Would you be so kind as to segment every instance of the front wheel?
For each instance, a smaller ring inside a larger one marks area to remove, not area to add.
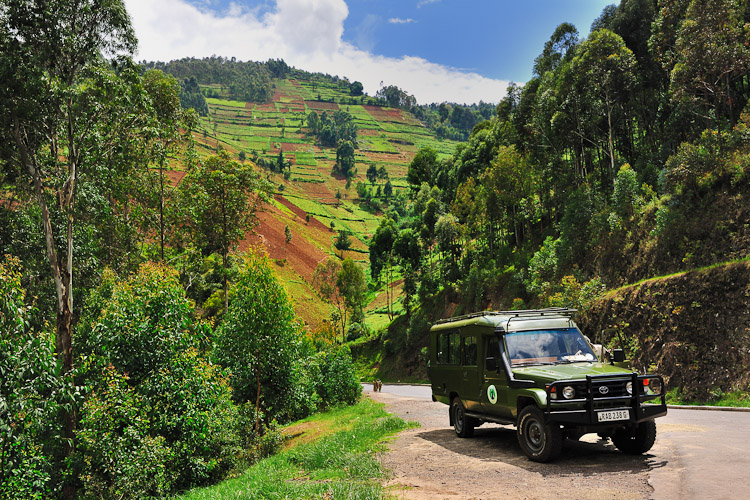
[[[474,418],[467,416],[465,412],[465,409],[460,398],[456,397],[452,403],[451,410],[453,413],[453,423],[455,432],[458,436],[463,438],[472,436],[474,431],[475,423]]]
[[[627,428],[617,430],[612,437],[612,441],[617,448],[624,453],[634,455],[642,454],[650,450],[655,442],[656,434],[656,426],[654,420],[648,420],[639,424],[634,428]]]
[[[523,408],[519,415],[517,429],[517,437],[520,446],[529,459],[539,462],[546,462],[555,458],[561,451],[563,439],[562,433],[560,427],[556,425],[545,424],[544,415],[540,409],[532,404]]]

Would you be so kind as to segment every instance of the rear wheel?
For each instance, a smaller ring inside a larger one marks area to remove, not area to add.
[[[474,418],[470,417],[465,414],[465,409],[459,397],[455,397],[452,403],[451,410],[453,413],[453,423],[455,432],[458,436],[463,438],[472,436],[473,434],[476,423]]]
[[[656,426],[654,420],[648,420],[639,424],[634,428],[627,428],[617,430],[612,437],[612,441],[617,448],[624,453],[634,455],[642,454],[650,450],[655,442],[656,434]]]
[[[563,437],[560,427],[556,425],[545,424],[544,415],[540,409],[532,404],[523,408],[519,415],[517,430],[517,437],[520,446],[529,459],[539,462],[546,462],[555,458],[560,452],[562,447]]]

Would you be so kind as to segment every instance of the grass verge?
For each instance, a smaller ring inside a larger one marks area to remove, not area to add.
[[[717,390],[713,399],[706,401],[702,401],[690,400],[683,395],[676,389],[672,389],[666,393],[666,400],[667,404],[682,405],[711,406],[738,407],[750,407],[750,392],[744,391],[721,392]]]
[[[261,499],[378,499],[390,496],[378,480],[387,476],[376,456],[378,452],[384,451],[387,438],[413,425],[386,413],[383,405],[364,398],[356,405],[318,414],[288,426],[285,430],[286,435],[292,437],[283,451],[259,462],[238,477],[210,487],[193,489],[176,498],[183,500],[215,500],[244,498]]]

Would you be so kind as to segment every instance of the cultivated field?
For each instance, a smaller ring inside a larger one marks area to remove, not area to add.
[[[256,235],[249,235],[240,246],[241,251],[252,245],[261,245],[270,257],[277,260],[279,273],[297,303],[297,311],[304,320],[314,326],[331,314],[328,306],[322,303],[310,286],[311,277],[318,262],[330,256],[339,255],[332,243],[338,230],[349,230],[352,234],[352,247],[343,256],[354,258],[369,272],[368,243],[378,224],[381,211],[370,209],[361,204],[355,189],[357,182],[367,182],[365,172],[371,164],[385,167],[395,192],[407,188],[405,177],[409,163],[420,148],[430,146],[444,156],[451,155],[457,143],[446,140],[441,141],[407,111],[370,105],[367,97],[351,97],[346,86],[323,80],[308,81],[286,79],[276,80],[273,100],[269,103],[238,102],[225,98],[208,98],[209,115],[201,118],[195,137],[200,155],[210,155],[220,147],[238,156],[242,151],[249,162],[254,154],[274,163],[280,154],[292,165],[288,180],[279,173],[263,170],[263,174],[272,182],[276,190],[274,203],[266,208]],[[305,119],[311,111],[332,113],[340,109],[352,115],[358,128],[358,148],[355,153],[357,173],[347,190],[345,178],[332,174],[336,153],[335,148],[324,148],[318,145],[305,127]],[[286,245],[283,228],[288,225],[292,233],[292,241]],[[386,183],[383,179],[374,186],[367,184],[373,191]],[[214,86],[219,95],[225,95],[223,88]],[[379,199],[381,206],[387,207],[385,200]]]

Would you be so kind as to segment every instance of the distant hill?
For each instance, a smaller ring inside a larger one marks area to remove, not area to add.
[[[252,245],[261,245],[278,264],[277,270],[297,304],[297,312],[305,321],[314,326],[330,315],[329,307],[321,301],[310,285],[315,266],[327,257],[340,254],[333,248],[332,241],[340,229],[352,234],[352,248],[343,254],[360,262],[364,270],[369,271],[368,242],[378,225],[383,211],[395,203],[405,203],[406,174],[409,163],[420,148],[429,146],[444,156],[452,154],[458,142],[437,138],[435,132],[406,110],[371,104],[383,102],[366,95],[353,96],[350,82],[341,79],[295,71],[294,77],[272,78],[272,93],[269,102],[249,102],[232,99],[231,84],[198,82],[207,104],[208,113],[201,117],[194,136],[199,154],[208,155],[222,148],[237,158],[255,163],[276,188],[274,202],[261,214],[257,237],[250,236],[239,245],[242,252]],[[337,148],[321,146],[306,125],[306,118],[312,112],[331,115],[337,111],[343,111],[351,115],[356,126],[355,173],[350,180],[334,172]],[[365,173],[373,164],[388,174],[388,180],[381,178],[371,183]],[[369,201],[365,203],[358,193],[357,183],[366,184]],[[385,182],[390,182],[394,193],[387,200],[384,191]],[[374,326],[385,320],[374,313],[368,317]],[[292,238],[287,246],[285,238],[285,225],[290,227]]]

